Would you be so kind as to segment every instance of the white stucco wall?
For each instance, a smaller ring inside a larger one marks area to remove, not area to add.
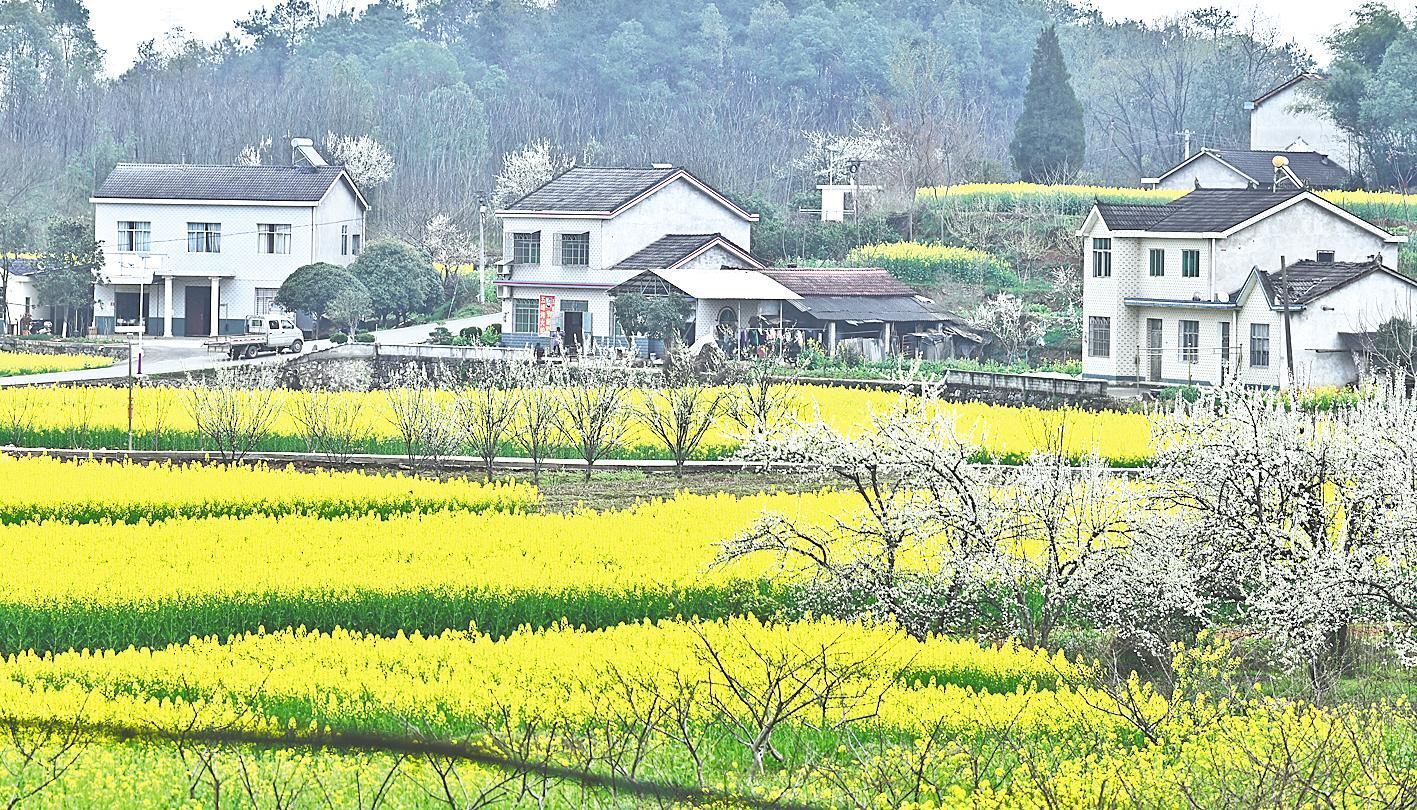
[[[1325,154],[1341,166],[1351,170],[1355,168],[1356,152],[1349,137],[1325,114],[1316,109],[1302,110],[1298,108],[1313,104],[1311,81],[1299,83],[1274,96],[1252,110],[1250,116],[1250,148],[1254,150],[1286,150],[1298,140],[1305,141],[1313,151]]]
[[[1225,189],[1241,189],[1249,187],[1249,181],[1233,169],[1225,165],[1209,154],[1203,154],[1182,169],[1161,180],[1157,187],[1163,189],[1188,191],[1199,187]]]
[[[607,265],[612,265],[668,234],[696,234],[719,233],[746,250],[751,250],[751,224],[685,180],[681,179],[657,191],[644,200],[605,223],[603,257]]]
[[[1300,382],[1315,385],[1345,385],[1356,381],[1356,371],[1350,353],[1342,349],[1337,333],[1372,331],[1392,318],[1414,319],[1417,309],[1417,289],[1411,284],[1384,274],[1373,274],[1333,291],[1291,317],[1295,346],[1296,376]]]
[[[1237,290],[1254,266],[1266,271],[1279,270],[1282,258],[1291,263],[1304,259],[1314,259],[1318,251],[1334,251],[1336,261],[1362,261],[1375,254],[1384,254],[1389,264],[1396,261],[1398,245],[1387,245],[1382,238],[1322,208],[1312,201],[1304,200],[1270,216],[1225,239],[1217,240],[1215,260],[1217,293]]]

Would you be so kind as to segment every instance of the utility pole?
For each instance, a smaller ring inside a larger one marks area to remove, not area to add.
[[[1193,131],[1187,128],[1175,134],[1182,136],[1183,142],[1184,159],[1188,159],[1193,155],[1191,150]]]
[[[478,296],[478,303],[486,304],[486,291],[487,279],[485,266],[486,262],[485,239],[485,222],[488,209],[486,203],[485,196],[479,195],[479,243],[478,276],[479,281]]]
[[[1291,324],[1292,290],[1290,286],[1286,259],[1281,255],[1283,295],[1283,310],[1286,362],[1288,377],[1288,383],[1291,388],[1294,384],[1294,367]]]

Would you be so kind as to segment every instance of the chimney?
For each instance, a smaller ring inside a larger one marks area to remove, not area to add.
[[[293,138],[291,142],[292,154],[292,163],[297,166],[320,167],[328,165],[326,161],[315,148],[313,140],[308,138]]]

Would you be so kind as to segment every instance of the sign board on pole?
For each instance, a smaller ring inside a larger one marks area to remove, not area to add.
[[[539,299],[538,314],[538,334],[542,336],[549,336],[555,324],[556,295],[540,295]]]

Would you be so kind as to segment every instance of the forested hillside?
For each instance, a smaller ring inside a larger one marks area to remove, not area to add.
[[[1243,102],[1309,62],[1274,33],[1219,10],[1200,12],[1161,27],[1109,22],[1052,0],[541,0],[422,0],[415,12],[398,0],[382,0],[365,11],[324,17],[308,0],[290,0],[237,22],[238,33],[212,45],[164,35],[143,48],[136,64],[118,77],[105,77],[82,0],[0,0],[0,205],[38,222],[53,215],[85,215],[92,186],[118,160],[227,163],[248,147],[263,145],[266,162],[286,161],[288,136],[370,135],[389,148],[397,163],[392,179],[373,193],[379,227],[399,233],[441,212],[464,222],[475,218],[478,194],[490,190],[505,154],[544,139],[566,159],[601,164],[667,161],[685,166],[736,195],[782,206],[815,183],[804,132],[872,133],[888,146],[874,171],[901,195],[918,186],[1016,176],[1006,153],[1039,30],[1054,23],[1087,119],[1083,180],[1127,184],[1179,157],[1182,130],[1193,130],[1196,145],[1245,143]]]

